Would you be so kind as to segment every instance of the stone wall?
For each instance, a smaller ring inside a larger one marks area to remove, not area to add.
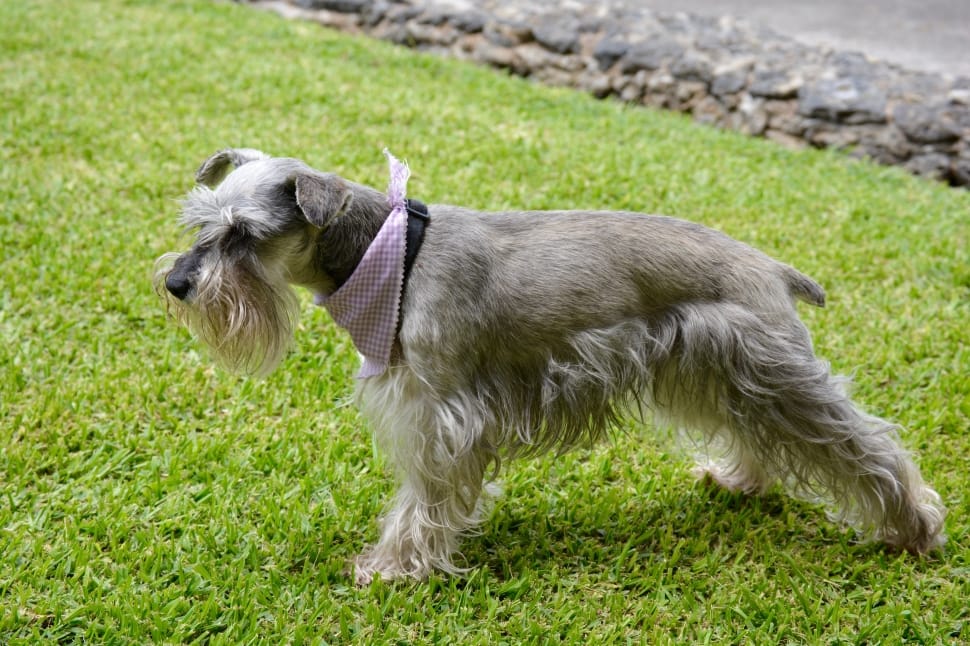
[[[623,101],[690,113],[696,121],[768,138],[790,147],[812,146],[838,149],[885,164],[900,165],[916,174],[970,187],[970,78],[950,78],[907,70],[854,53],[811,47],[730,17],[714,19],[685,14],[664,14],[601,2],[566,0],[540,4],[523,0],[286,0],[248,0],[288,17],[311,20],[332,28],[365,34],[415,48],[496,67],[551,85],[575,87],[601,98],[615,97]]]

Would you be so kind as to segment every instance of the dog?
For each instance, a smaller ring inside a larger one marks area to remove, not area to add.
[[[943,545],[945,509],[898,440],[896,425],[861,411],[846,395],[846,382],[814,355],[810,334],[796,313],[796,300],[823,307],[825,291],[806,275],[725,234],[681,219],[627,212],[593,211],[488,212],[403,200],[407,169],[388,153],[392,176],[389,194],[312,168],[297,159],[272,157],[254,149],[227,149],[210,156],[196,172],[198,186],[185,198],[180,223],[197,235],[189,252],[164,254],[157,262],[153,283],[175,317],[189,327],[227,368],[260,376],[274,370],[289,348],[301,306],[293,286],[308,288],[347,330],[365,359],[354,397],[400,477],[400,488],[380,523],[380,539],[353,562],[356,582],[467,571],[453,563],[462,537],[477,528],[496,489],[493,483],[502,460],[592,444],[633,413],[699,436],[706,453],[697,472],[731,491],[759,494],[778,484],[799,498],[825,502],[834,518],[856,528],[862,539],[921,554]],[[371,344],[373,327],[383,328],[383,339]]]

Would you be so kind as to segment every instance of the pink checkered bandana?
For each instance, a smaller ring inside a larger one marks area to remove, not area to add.
[[[355,270],[343,285],[329,296],[316,294],[315,303],[326,308],[336,323],[348,331],[354,344],[365,360],[356,378],[367,378],[382,374],[388,367],[398,323],[404,275],[407,216],[405,204],[406,183],[409,177],[409,168],[384,149],[390,168],[388,199],[392,210]]]

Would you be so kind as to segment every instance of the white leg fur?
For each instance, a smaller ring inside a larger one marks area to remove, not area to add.
[[[485,502],[499,492],[497,486],[483,484],[494,453],[481,447],[481,421],[469,420],[465,410],[443,404],[441,399],[429,396],[425,387],[407,367],[394,367],[382,376],[361,381],[357,392],[358,404],[375,429],[378,439],[396,470],[402,482],[390,509],[382,519],[380,540],[358,557],[355,563],[355,577],[358,584],[367,584],[376,576],[386,580],[404,577],[423,578],[435,570],[451,573],[463,572],[453,561],[461,537],[474,529],[484,516]]]
[[[735,462],[710,460],[698,464],[693,470],[693,474],[701,480],[708,480],[732,492],[759,495],[764,493],[770,488],[774,481],[760,466],[755,460],[744,457]]]

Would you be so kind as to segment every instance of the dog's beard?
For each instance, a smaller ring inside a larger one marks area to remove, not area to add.
[[[155,290],[165,301],[169,312],[209,348],[217,362],[233,372],[264,376],[272,372],[283,359],[290,344],[299,315],[299,301],[293,290],[283,280],[271,281],[256,264],[219,262],[205,271],[186,301],[179,300],[165,289],[165,279],[177,254],[165,254],[156,264],[154,280]]]

